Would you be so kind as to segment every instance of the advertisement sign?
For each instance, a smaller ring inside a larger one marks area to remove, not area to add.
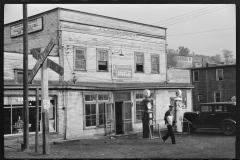
[[[41,17],[36,19],[30,20],[28,22],[28,33],[30,33],[38,31],[43,30],[43,18]],[[10,37],[13,38],[11,37],[16,37],[22,35],[23,35],[23,23],[21,23],[10,27]]]
[[[132,78],[132,66],[130,65],[113,65],[113,69],[112,73],[113,71],[112,75],[113,73],[113,78],[116,79],[121,78],[119,79],[126,78]]]

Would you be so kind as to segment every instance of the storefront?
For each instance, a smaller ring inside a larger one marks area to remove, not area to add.
[[[9,135],[23,133],[23,119],[22,115],[23,109],[23,97],[15,96],[4,96],[4,135]],[[29,110],[29,132],[35,132],[36,130],[36,98],[32,96],[30,96],[28,102],[29,100],[29,106],[28,104]],[[56,101],[55,97],[50,97],[50,101],[51,105],[49,109],[49,132],[55,132],[57,131],[57,127],[56,123],[57,119],[56,120],[57,115],[56,106]],[[39,130],[41,133],[42,129],[42,111],[41,102],[41,98],[40,96],[39,105]]]

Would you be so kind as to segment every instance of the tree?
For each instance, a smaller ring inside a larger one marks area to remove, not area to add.
[[[214,55],[216,56],[212,56],[210,57],[212,62],[215,63],[219,63],[220,65],[221,61],[221,55],[219,54]]]
[[[179,55],[183,55],[188,56],[190,52],[190,50],[189,49],[184,47],[185,46],[180,46],[179,48],[178,46],[179,51]]]
[[[223,55],[225,59],[226,64],[229,64],[233,62],[233,56],[232,51],[230,51],[225,49],[221,52],[223,52]]]
[[[168,49],[167,56],[167,66],[170,67],[176,67],[177,66],[177,62],[176,58],[175,58],[177,54],[176,54],[174,50],[170,49]]]

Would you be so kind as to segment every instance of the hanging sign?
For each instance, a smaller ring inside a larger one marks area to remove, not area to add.
[[[38,31],[43,30],[43,17],[39,17],[41,18],[38,18],[31,20],[28,21],[28,33],[30,33]],[[21,23],[10,27],[10,36],[11,38],[16,37],[22,35],[23,35],[23,23]]]
[[[113,72],[112,70],[113,74],[113,78],[132,78],[132,66],[130,65],[113,65]]]

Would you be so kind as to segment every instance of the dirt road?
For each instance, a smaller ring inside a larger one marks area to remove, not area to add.
[[[176,135],[177,144],[175,145],[171,144],[170,137],[164,145],[161,139],[155,139],[151,140],[142,138],[142,133],[126,136],[113,137],[109,137],[98,139],[84,139],[77,141],[67,142],[61,143],[51,144],[50,149],[50,155],[42,155],[42,147],[40,147],[40,153],[35,153],[34,147],[35,146],[31,145],[28,151],[20,151],[20,145],[5,146],[5,158],[15,158],[19,159],[26,158],[90,158],[226,158],[233,159],[235,156],[235,136],[226,136],[219,132],[213,133],[211,132],[207,133],[197,132],[193,134]]]

